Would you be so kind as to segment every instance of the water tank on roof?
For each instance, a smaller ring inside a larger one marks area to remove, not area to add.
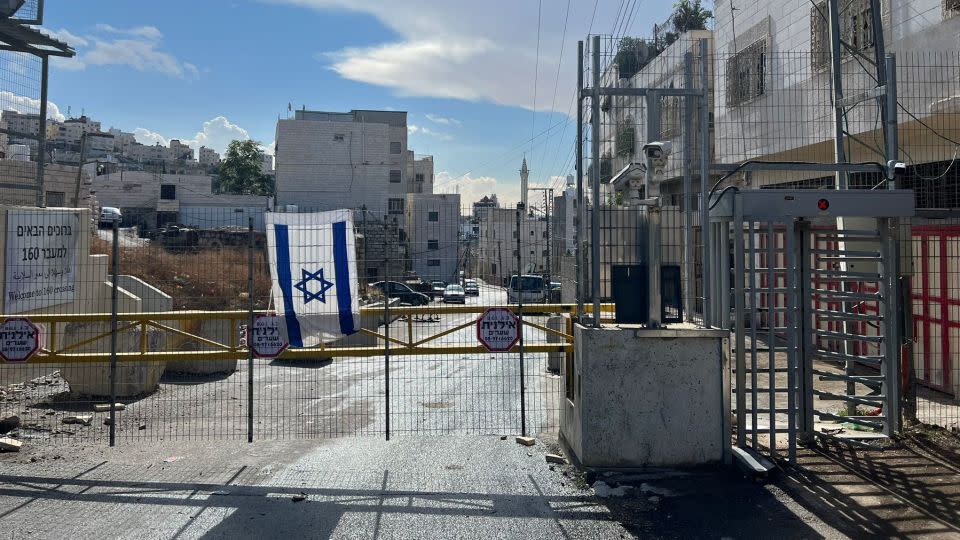
[[[7,150],[8,159],[19,161],[30,161],[31,153],[28,145],[18,144],[9,144]]]

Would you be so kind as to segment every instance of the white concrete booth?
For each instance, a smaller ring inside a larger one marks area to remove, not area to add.
[[[574,327],[575,353],[563,363],[564,396],[561,412],[560,438],[571,456],[580,466],[602,468],[681,467],[726,463],[730,462],[730,425],[729,332],[680,324],[660,329],[649,329],[636,325],[618,325],[599,328],[578,325]]]

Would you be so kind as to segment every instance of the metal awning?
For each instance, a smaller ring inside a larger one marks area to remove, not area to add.
[[[67,44],[63,42],[50,37],[33,28],[13,19],[0,19],[0,50],[7,51],[28,53],[40,57],[56,56],[69,58],[75,56],[75,50]]]

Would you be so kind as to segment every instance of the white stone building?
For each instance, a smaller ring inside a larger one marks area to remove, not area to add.
[[[475,273],[486,282],[495,285],[502,285],[505,279],[517,271],[517,257],[520,256],[520,266],[525,274],[542,274],[546,272],[547,244],[547,225],[546,219],[523,217],[520,223],[520,247],[518,252],[516,208],[483,208],[479,222],[479,233]]]
[[[200,146],[198,154],[198,160],[201,167],[212,167],[220,164],[221,160],[221,156],[214,150],[205,146]]]
[[[278,206],[292,205],[317,210],[365,207],[377,216],[405,214],[406,193],[416,192],[416,175],[413,183],[409,182],[411,154],[407,146],[407,124],[405,112],[356,110],[346,113],[297,110],[294,118],[279,120],[277,125],[275,163]],[[431,179],[431,189],[418,192],[432,193],[432,162],[422,161],[421,167],[413,166],[414,174],[424,174],[423,183],[427,184],[427,174]]]
[[[406,196],[406,231],[408,250],[408,257],[411,261],[412,271],[419,277],[426,280],[441,280],[447,282],[455,282],[461,266],[460,253],[460,196],[456,194],[427,194],[411,193]]]

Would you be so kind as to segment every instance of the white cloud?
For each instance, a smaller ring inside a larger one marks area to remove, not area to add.
[[[432,122],[443,125],[450,125],[459,127],[463,125],[459,120],[452,118],[445,117],[429,113],[424,116]]]
[[[163,35],[155,26],[143,26],[126,29],[119,29],[107,24],[97,24],[96,35],[80,37],[62,28],[53,34],[76,48],[78,52],[76,57],[70,59],[56,58],[54,64],[58,68],[69,70],[83,70],[90,66],[100,66],[117,65],[127,66],[141,72],[152,72],[178,78],[199,77],[199,70],[194,64],[180,60],[173,55],[160,49]]]
[[[159,144],[162,146],[168,146],[169,142],[169,139],[158,133],[138,126],[133,132],[137,141],[138,142],[145,145],[152,145]]]
[[[408,134],[412,135],[418,133],[423,135],[430,136],[442,141],[449,141],[453,139],[451,135],[444,133],[438,132],[426,127],[413,124],[408,124]]]
[[[40,100],[20,95],[7,91],[0,91],[0,106],[4,110],[12,110],[22,114],[38,114],[40,107]],[[63,122],[66,118],[55,103],[47,101],[47,115],[48,119]]]
[[[192,137],[168,137],[154,131],[141,127],[136,128],[134,132],[137,141],[143,144],[152,145],[158,143],[164,146],[168,146],[170,139],[177,139],[197,151],[202,145],[213,149],[222,155],[231,141],[236,139],[246,140],[251,138],[247,130],[231,122],[226,117],[221,115],[204,122],[201,129]],[[271,143],[267,153],[272,155],[274,143]]]
[[[155,41],[159,41],[163,35],[160,30],[153,26],[143,26],[126,29],[119,29],[107,24],[96,24],[96,28],[99,32],[117,34],[138,37]]]
[[[380,0],[261,0],[266,2],[295,5],[320,11],[347,10],[370,15],[392,30],[399,38],[370,47],[350,48],[318,55],[318,60],[329,62],[332,70],[347,79],[391,88],[399,95],[481,101],[530,108],[549,111],[552,105],[562,115],[569,109],[576,80],[576,39],[585,35],[593,13],[594,2],[572,2],[566,31],[563,35],[566,7],[542,9],[539,60],[537,37],[538,8],[536,2],[517,2],[513,0],[489,0],[482,2],[463,0],[407,0],[403,2],[387,2]],[[607,27],[614,19],[616,6],[603,5],[598,12],[594,32],[602,31],[600,21]],[[554,89],[563,43],[557,98],[554,105]],[[535,100],[533,86],[535,71],[539,80]],[[669,11],[666,5],[651,12]]]
[[[440,193],[459,193],[461,197],[461,204],[466,207],[486,196],[496,194],[501,207],[514,207],[520,199],[520,186],[519,179],[508,181],[503,181],[491,176],[474,176],[470,173],[458,176],[453,176],[447,171],[442,171],[435,174],[435,192]],[[537,183],[530,183],[529,188],[551,187]],[[539,192],[529,197],[542,196]]]

